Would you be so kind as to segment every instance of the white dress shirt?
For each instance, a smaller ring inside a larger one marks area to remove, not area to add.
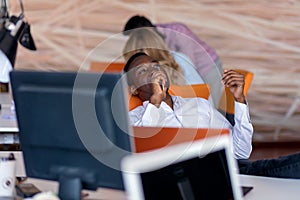
[[[131,124],[135,126],[144,126],[167,127],[201,128],[214,128],[229,129],[231,133],[233,145],[233,152],[236,159],[245,159],[249,158],[252,148],[252,141],[253,129],[250,118],[248,106],[246,104],[235,102],[235,113],[234,117],[235,121],[235,125],[233,127],[226,118],[222,114],[212,107],[210,103],[206,99],[200,98],[184,98],[177,96],[172,96],[173,104],[173,109],[164,102],[162,102],[159,109],[148,101],[143,102],[143,105],[139,106],[131,111],[129,113]]]

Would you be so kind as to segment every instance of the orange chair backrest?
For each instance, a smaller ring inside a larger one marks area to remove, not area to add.
[[[216,136],[220,135],[229,134],[229,129],[211,129],[201,128],[197,129],[189,128],[178,128],[156,127],[133,127],[134,140],[133,145],[134,143],[134,152],[138,153],[147,151],[157,149],[184,142],[191,142],[195,140],[204,139],[208,137]]]
[[[179,96],[186,98],[198,97],[208,99],[210,94],[210,92],[208,84],[196,84],[192,85],[171,85],[169,90],[169,94]],[[95,72],[122,72],[125,63],[119,62],[107,63],[109,62],[103,62],[93,61],[95,62],[91,62],[90,69],[90,71]],[[131,110],[137,107],[138,106],[142,105],[142,101],[137,97],[129,95],[129,110]]]
[[[93,61],[90,65],[90,71],[93,72],[122,72],[125,65],[125,63],[121,62],[111,62],[113,63]]]
[[[210,94],[209,85],[207,84],[194,84],[192,85],[171,85],[169,89],[169,92],[171,95],[180,96],[184,98],[191,98],[196,97],[208,99]],[[134,96],[130,96],[129,99],[129,110],[131,110],[137,107],[138,106],[142,105],[142,102],[138,97]]]
[[[234,98],[232,94],[229,89],[230,88],[225,87],[225,92],[223,92],[220,102],[219,107],[219,109],[228,113],[233,114],[234,114]],[[246,70],[236,69],[234,70],[244,75],[245,84],[244,87],[244,95],[247,96],[247,93],[250,87],[251,83],[253,79],[254,74],[251,72]]]
[[[169,89],[169,93],[172,95],[176,96],[180,96],[184,98],[189,98],[196,97],[208,99],[210,94],[209,84],[193,84],[191,85],[171,85]]]

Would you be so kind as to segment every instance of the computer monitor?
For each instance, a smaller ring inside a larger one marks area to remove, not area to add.
[[[121,159],[132,151],[129,121],[128,112],[127,94],[122,74],[112,73],[113,74],[65,72],[19,71],[12,71],[10,75],[19,131],[20,142],[24,157],[26,172],[28,177],[59,181],[59,195],[63,200],[75,194],[80,197],[81,189],[89,189],[94,190],[98,187],[124,189],[120,166]]]
[[[187,200],[210,199],[226,200],[233,199],[242,199],[242,192],[237,174],[238,174],[237,162],[233,158],[230,139],[230,135],[218,135],[216,136],[208,137],[202,140],[196,140],[192,143],[190,142],[182,143],[151,151],[146,152],[142,154],[133,154],[125,157],[122,161],[122,168],[127,196],[132,200],[154,200],[174,199]]]

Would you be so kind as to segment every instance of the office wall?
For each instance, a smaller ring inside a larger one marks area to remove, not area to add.
[[[251,108],[250,112],[255,129],[254,140],[275,140],[296,139],[300,138],[299,105],[300,83],[299,79],[300,43],[300,13],[300,2],[295,0],[284,1],[280,0],[254,0],[250,1],[238,0],[146,0],[59,0],[46,1],[37,0],[25,0],[24,4],[26,17],[31,26],[32,32],[38,49],[35,53],[20,47],[18,53],[16,68],[47,70],[77,70],[81,68],[87,69],[90,60],[103,60],[110,61],[116,59],[121,60],[121,50],[126,40],[120,33],[126,20],[131,16],[138,13],[146,15],[154,22],[159,23],[177,21],[185,23],[203,40],[216,49],[222,61],[224,68],[240,68],[254,72],[254,79],[248,95],[248,100]],[[17,1],[10,1],[11,12],[18,14],[20,9]],[[91,51],[100,44],[102,51]]]

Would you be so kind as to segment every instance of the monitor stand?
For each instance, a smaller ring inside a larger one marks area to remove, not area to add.
[[[81,196],[82,184],[81,179],[78,177],[76,177],[66,176],[63,175],[59,177],[59,191],[58,195],[60,199],[66,199],[77,200],[81,200]]]
[[[51,173],[55,174],[56,175],[58,179],[59,185],[58,195],[60,199],[65,200],[81,200],[81,190],[84,189],[95,190],[97,189],[95,173],[89,171],[85,169],[81,169],[76,167],[60,166],[56,166],[51,169]]]

